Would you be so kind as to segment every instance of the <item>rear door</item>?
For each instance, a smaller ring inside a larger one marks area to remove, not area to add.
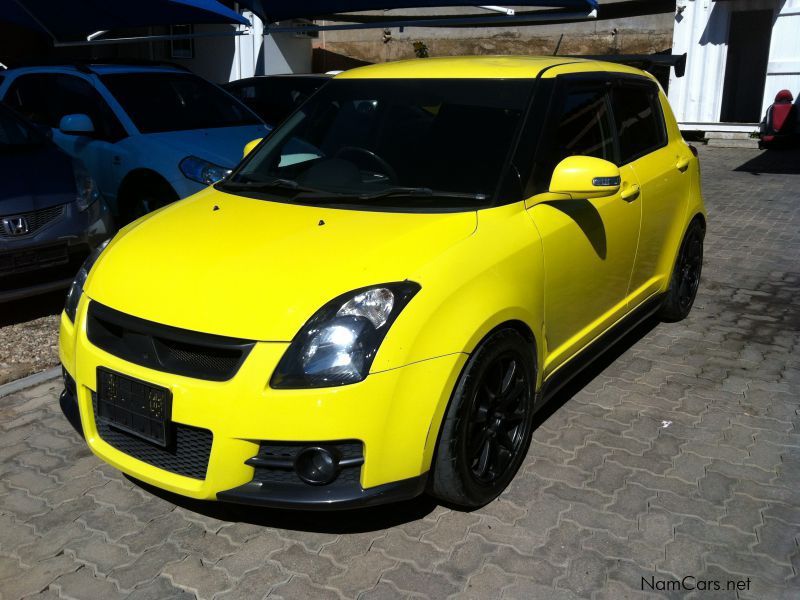
[[[636,253],[641,213],[636,176],[632,168],[622,167],[622,187],[618,193],[607,198],[562,200],[534,204],[529,212],[542,238],[545,268],[545,340],[547,351],[543,375],[548,375],[601,334],[625,313],[627,306],[627,291]],[[567,156],[578,155],[591,156],[617,163],[618,153],[611,110],[611,79],[604,75],[582,76],[559,76],[554,97],[547,119],[549,125],[537,154],[534,177],[539,192],[547,191],[554,167]]]
[[[639,245],[629,288],[629,304],[632,309],[662,288],[671,272],[673,255],[668,250],[676,248],[675,237],[681,235],[689,195],[691,173],[688,167],[692,156],[689,148],[678,134],[670,138],[664,114],[666,100],[655,82],[642,78],[625,77],[617,80],[612,91],[614,118],[619,140],[620,162],[622,168],[634,170],[641,188],[642,225]]]

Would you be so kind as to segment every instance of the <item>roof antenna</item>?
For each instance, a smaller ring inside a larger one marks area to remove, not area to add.
[[[553,53],[553,56],[557,56],[564,36],[563,32],[560,36]]]

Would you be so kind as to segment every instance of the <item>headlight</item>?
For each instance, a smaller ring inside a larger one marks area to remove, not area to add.
[[[193,156],[190,156],[183,159],[179,165],[182,173],[188,178],[192,180],[206,185],[210,185],[219,181],[231,173],[231,169],[226,168],[198,158]]]
[[[90,207],[99,197],[99,190],[94,180],[80,161],[75,161],[73,165],[77,194],[76,205],[80,211],[84,211]]]
[[[417,283],[406,281],[359,289],[340,296],[323,306],[304,326],[294,338],[278,365],[271,379],[270,386],[279,389],[328,387],[356,383],[366,378],[382,341],[394,321],[411,299],[421,289]]]
[[[110,240],[105,240],[87,257],[74,279],[67,295],[65,305],[65,311],[70,320],[74,323],[78,304],[83,292],[83,288],[89,273],[102,252],[108,244]]]

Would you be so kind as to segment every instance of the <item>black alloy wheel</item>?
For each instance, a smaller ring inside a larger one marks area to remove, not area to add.
[[[676,262],[668,291],[666,295],[659,315],[661,319],[670,322],[680,321],[688,315],[693,305],[698,289],[702,272],[703,256],[703,243],[705,231],[701,221],[695,220],[690,225],[685,234]]]
[[[490,484],[503,476],[519,453],[523,443],[524,423],[531,387],[519,358],[512,352],[507,352],[493,360],[483,374],[483,379],[474,390],[467,429],[466,440],[471,472],[475,480],[483,484]]]
[[[696,229],[688,239],[682,253],[678,299],[679,305],[682,311],[688,312],[694,301],[699,285],[702,267],[703,253],[703,242]]]
[[[532,434],[535,398],[536,368],[534,343],[513,329],[500,329],[489,335],[471,355],[459,378],[442,424],[429,482],[429,491],[440,500],[452,505],[469,509],[483,506],[498,496],[511,481],[525,458]]]

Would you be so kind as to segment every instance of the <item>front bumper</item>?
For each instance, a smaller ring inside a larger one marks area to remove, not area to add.
[[[321,509],[352,508],[406,499],[420,494],[424,488],[442,416],[466,355],[454,354],[371,375],[355,385],[311,390],[272,390],[267,382],[288,344],[257,342],[233,378],[227,381],[208,381],[161,372],[122,360],[94,346],[87,337],[85,320],[89,301],[84,295],[79,305],[75,326],[62,314],[60,352],[66,374],[75,381],[74,392],[67,391],[61,407],[77,406],[81,430],[91,450],[104,461],[137,479],[172,492],[195,498],[283,508]],[[96,372],[100,366],[172,391],[172,422],[185,433],[185,447],[196,453],[207,451],[207,461],[200,470],[179,470],[149,449],[114,438],[103,422],[96,419],[93,397],[97,391]],[[364,459],[357,469],[342,470],[339,478],[327,485],[305,484],[291,472],[267,472],[254,461],[267,448],[292,446],[340,446],[346,441],[356,441]],[[204,449],[203,432],[208,432],[208,451]]]
[[[91,250],[113,233],[113,223],[110,212],[103,202],[97,202],[83,213],[72,203],[63,205],[62,214],[30,236],[0,238],[0,303],[12,301],[69,287],[76,273]]]

